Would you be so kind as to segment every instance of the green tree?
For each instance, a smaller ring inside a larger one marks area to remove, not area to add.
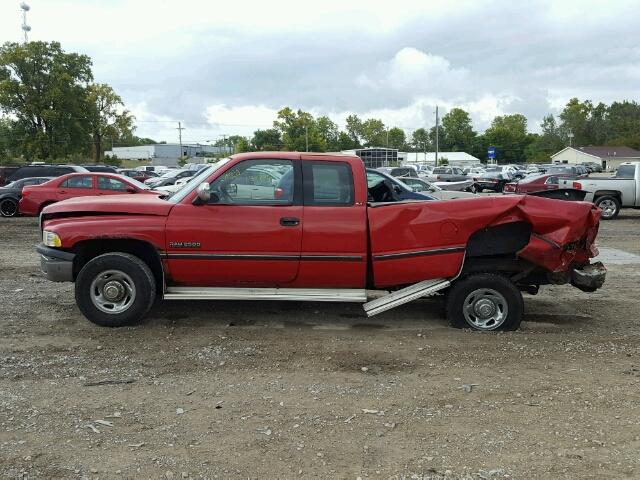
[[[355,146],[351,148],[362,148],[362,137],[363,127],[361,119],[356,115],[351,115],[346,118],[346,134],[350,137],[352,146],[353,145]]]
[[[425,152],[431,148],[431,144],[429,136],[429,132],[424,128],[420,128],[413,131],[410,144],[411,148],[416,151]]]
[[[89,108],[87,121],[89,132],[92,138],[94,149],[94,161],[99,162],[102,158],[104,147],[104,140],[131,136],[134,128],[133,123],[134,117],[125,109],[121,98],[109,85],[103,84],[90,84],[87,90],[87,99]]]
[[[530,142],[525,151],[525,156],[528,162],[539,163],[547,163],[551,161],[551,155],[561,150],[565,145],[560,127],[558,125],[554,116],[551,113],[543,118],[541,125],[541,135],[530,134]]]
[[[256,130],[253,135],[251,142],[253,149],[260,151],[277,151],[282,149],[282,141],[280,133],[277,129],[273,128],[272,129]]]
[[[490,145],[496,147],[496,155],[499,163],[519,163],[525,160],[525,150],[529,144],[533,139],[527,133],[527,120],[523,115],[519,114],[508,115],[495,117],[491,125],[485,132],[484,137],[484,141]]]
[[[327,142],[320,132],[316,121],[310,113],[301,110],[295,111],[286,106],[278,112],[277,118],[274,122],[274,128],[280,132],[285,150],[292,151],[316,151],[323,152],[327,150]]]
[[[473,129],[471,119],[469,115],[465,110],[458,108],[454,108],[442,118],[442,125],[444,129],[444,142],[449,150],[454,151],[468,151],[471,149],[476,133]]]
[[[361,123],[361,136],[363,147],[377,147],[386,146],[387,140],[387,131],[383,122],[379,119],[368,119]]]
[[[401,129],[397,127],[394,127],[388,130],[388,147],[397,149],[402,150],[406,150],[406,136],[405,132]]]
[[[16,118],[17,129],[22,135],[19,146],[23,154],[31,157],[42,158],[62,157],[77,152],[88,150],[87,115],[88,111],[86,89],[92,79],[91,62],[88,56],[64,52],[58,42],[30,42],[25,44],[5,43],[0,49],[0,109]]]
[[[593,109],[592,101],[587,100],[583,102],[576,98],[571,98],[559,116],[561,123],[561,130],[563,139],[568,139],[569,135],[573,135],[571,143],[575,146],[580,146],[591,145],[592,141],[589,129],[590,116]]]
[[[339,129],[337,124],[332,121],[328,116],[322,116],[317,118],[315,122],[318,133],[322,137],[326,144],[326,149],[329,151],[335,151],[339,150]]]

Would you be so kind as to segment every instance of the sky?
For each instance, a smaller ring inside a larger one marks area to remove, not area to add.
[[[571,97],[607,103],[618,100],[640,100],[640,5],[638,0],[530,0],[397,0],[392,2],[373,0],[272,1],[138,0],[29,0],[30,40],[59,41],[65,50],[86,54],[92,58],[95,81],[111,84],[136,118],[137,135],[172,142],[178,141],[177,121],[182,121],[184,142],[209,142],[231,134],[250,135],[256,128],[270,128],[278,110],[285,106],[329,116],[341,126],[349,114],[383,119],[386,125],[403,127],[409,134],[417,128],[434,126],[436,104],[442,114],[456,106],[470,112],[476,130],[484,131],[496,115],[522,113],[528,118],[530,130],[537,131],[543,115],[559,112]],[[0,0],[0,42],[22,40],[20,1]]]

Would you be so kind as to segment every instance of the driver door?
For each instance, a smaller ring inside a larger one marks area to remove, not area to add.
[[[293,283],[298,273],[302,241],[303,208],[301,194],[301,168],[298,161],[274,159],[252,159],[235,163],[210,184],[211,200],[205,205],[179,204],[172,209],[166,228],[166,254],[173,283],[180,285],[217,287],[232,286],[279,287]]]

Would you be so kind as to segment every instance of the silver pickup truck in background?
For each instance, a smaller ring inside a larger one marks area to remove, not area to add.
[[[640,208],[640,162],[626,162],[621,164],[613,177],[607,178],[590,177],[576,180],[560,180],[558,188],[578,188],[588,192],[584,200],[592,202],[602,210],[602,219],[609,220],[617,217],[621,208]]]

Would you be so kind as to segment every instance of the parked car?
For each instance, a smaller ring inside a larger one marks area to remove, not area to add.
[[[159,176],[158,174],[152,171],[143,170],[127,169],[122,169],[118,171],[118,174],[123,175],[136,180],[140,182],[144,183],[144,181],[151,178],[155,178]]]
[[[3,186],[9,183],[9,177],[16,171],[21,167],[19,166],[0,166],[0,186]]]
[[[23,187],[31,185],[39,185],[52,179],[52,177],[34,177],[30,178],[26,178],[14,181],[0,188],[0,215],[4,217],[13,217],[18,215],[19,211],[19,203],[22,193]]]
[[[388,202],[369,204],[366,172],[362,160],[355,156],[285,152],[238,154],[213,165],[168,200],[155,195],[77,198],[46,207],[41,218],[43,243],[37,247],[43,271],[49,280],[75,282],[75,298],[81,312],[93,323],[113,327],[131,324],[140,320],[157,300],[277,300],[361,302],[367,315],[374,315],[413,300],[447,290],[446,313],[451,325],[485,331],[517,329],[524,314],[522,290],[535,293],[540,285],[569,283],[585,291],[594,291],[603,285],[606,273],[601,263],[589,264],[596,251],[599,211],[585,202],[563,202],[530,196],[483,197],[453,201],[403,202],[390,197]],[[270,199],[233,196],[239,175],[252,166],[283,167],[294,174],[285,173]],[[282,188],[284,178],[291,179],[287,189]],[[369,297],[371,289],[377,289],[375,300]],[[102,240],[108,231],[109,243]]]
[[[158,177],[148,179],[144,181],[144,184],[152,188],[162,187],[163,186],[172,185],[179,179],[193,176],[198,172],[194,170],[181,169],[179,170],[171,170],[166,172]]]
[[[504,185],[514,180],[515,176],[508,172],[497,171],[487,171],[486,173],[482,174],[475,178],[476,183],[475,184],[478,192],[482,192],[485,190],[490,190],[496,192],[502,192]]]
[[[455,182],[467,180],[467,176],[461,168],[457,167],[437,167],[433,169],[431,176],[427,179],[440,182]]]
[[[590,168],[592,172],[602,173],[603,169],[601,164],[596,162],[585,162],[581,165],[583,165],[588,168]]]
[[[439,200],[449,200],[461,198],[472,198],[476,195],[472,193],[458,190],[446,190],[435,184],[422,179],[411,177],[401,177],[398,179],[408,186],[413,189],[414,192],[425,193]]]
[[[369,194],[369,201],[374,202],[380,202],[410,200],[435,200],[435,197],[420,192],[416,192],[410,187],[398,179],[376,169],[366,168],[366,174],[367,186]]]
[[[118,172],[116,168],[112,166],[104,165],[91,164],[87,165],[82,165],[84,168],[91,172],[112,173],[116,174]]]
[[[556,164],[548,168],[545,173],[554,174],[562,174],[576,176],[587,176],[588,173],[585,167],[580,165]]]
[[[391,169],[388,173],[392,176],[397,178],[402,177],[411,177],[418,178],[417,170],[412,167],[396,167]]]
[[[68,174],[38,185],[25,186],[22,191],[22,196],[19,202],[19,213],[26,216],[36,216],[48,205],[64,200],[77,197],[129,194],[158,194],[148,187],[141,183],[121,175],[104,173],[92,173],[88,172]]]
[[[531,175],[517,182],[510,182],[505,184],[503,188],[503,193],[511,193],[522,194],[558,189],[560,179],[567,179],[578,178],[578,177],[565,174],[544,174],[542,175]]]
[[[578,188],[588,192],[584,200],[593,203],[602,209],[602,218],[606,220],[615,219],[622,208],[640,208],[640,162],[626,162],[621,164],[613,177],[607,178],[597,178],[591,177],[572,180],[560,180],[560,188]]]
[[[166,166],[150,165],[145,165],[143,166],[139,166],[135,168],[137,170],[147,172],[152,172],[158,175],[158,176],[169,170],[175,170],[171,168]]]
[[[479,167],[466,167],[463,169],[463,173],[468,176],[476,176],[486,172],[485,168]]]
[[[25,178],[36,177],[60,177],[60,176],[72,173],[88,173],[88,170],[81,166],[69,165],[58,165],[39,164],[35,165],[29,165],[21,167],[9,176],[9,181],[13,181]]]

